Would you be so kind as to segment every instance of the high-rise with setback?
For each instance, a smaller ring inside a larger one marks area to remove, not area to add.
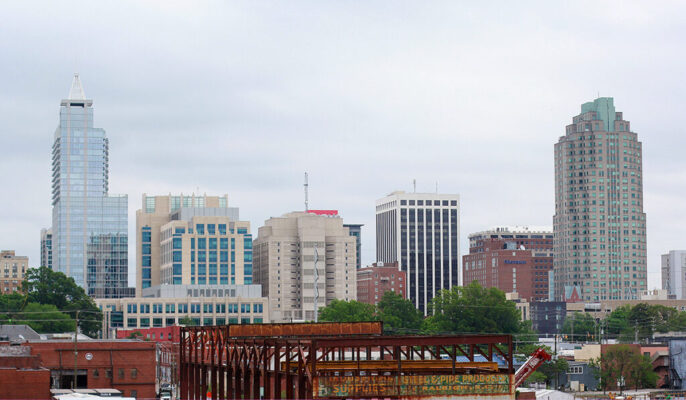
[[[643,211],[643,197],[642,144],[620,111],[616,113],[612,97],[603,97],[582,105],[580,114],[575,117],[555,146],[554,284],[555,300],[566,300],[566,293],[580,293],[583,301],[638,299],[641,292],[647,289],[646,238],[646,215]]]
[[[431,301],[438,291],[459,285],[459,194],[408,193],[398,191],[376,201],[376,259],[381,262],[398,262],[400,270],[406,272],[407,286],[407,296],[417,308],[426,314]]]
[[[92,296],[99,298],[113,298],[134,294],[127,286],[128,275],[127,195],[113,196],[108,194],[108,140],[103,129],[94,127],[93,101],[86,98],[78,75],[75,74],[68,98],[61,101],[59,124],[55,132],[52,150],[52,202],[53,210],[52,233],[52,261],[54,270],[62,272],[71,277]]]

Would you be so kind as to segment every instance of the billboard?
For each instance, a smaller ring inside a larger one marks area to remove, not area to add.
[[[459,395],[496,395],[511,394],[511,384],[512,380],[510,374],[472,374],[468,375],[441,375],[387,376],[319,376],[314,378],[313,390],[315,398],[363,398],[393,396],[408,397]]]

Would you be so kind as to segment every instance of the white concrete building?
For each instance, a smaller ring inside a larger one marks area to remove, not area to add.
[[[662,254],[661,259],[662,285],[662,289],[667,291],[669,295],[674,295],[678,300],[686,299],[686,250],[673,250],[666,254]]]
[[[349,229],[343,226],[343,219],[333,212],[321,214],[315,212],[292,212],[280,217],[273,217],[266,221],[264,226],[259,228],[258,235],[253,248],[254,283],[262,285],[262,295],[269,298],[271,322],[283,322],[315,319],[315,258],[317,259],[316,268],[316,276],[318,293],[317,309],[321,309],[334,299],[345,300],[356,300],[356,238],[349,235]]]

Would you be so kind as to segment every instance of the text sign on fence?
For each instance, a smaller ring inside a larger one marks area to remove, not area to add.
[[[315,398],[324,398],[339,397],[344,398],[359,397],[412,396],[461,395],[484,394],[511,394],[511,377],[507,374],[475,374],[473,375],[438,375],[416,376],[325,376],[315,377],[313,390]]]

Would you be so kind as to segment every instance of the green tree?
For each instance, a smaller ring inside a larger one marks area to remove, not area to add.
[[[323,322],[354,322],[371,321],[376,320],[375,315],[375,309],[373,305],[352,300],[350,301],[345,301],[334,299],[329,305],[319,310],[319,320]]]
[[[588,313],[575,312],[572,316],[566,318],[562,328],[561,333],[569,336],[570,340],[579,341],[583,341],[596,340],[597,324],[595,318]]]
[[[552,385],[557,389],[559,385],[559,376],[567,372],[569,366],[567,360],[562,358],[558,358],[544,363],[538,368],[538,372],[540,372],[546,376],[546,383]]]
[[[392,291],[386,291],[376,307],[377,318],[384,322],[384,331],[395,334],[420,333],[424,316],[422,312],[416,309],[411,301]]]
[[[637,389],[644,388],[651,388],[655,387],[657,380],[657,376],[653,371],[652,366],[648,358],[640,354],[638,348],[625,345],[616,345],[607,350],[601,357],[600,362],[600,368],[601,386],[606,390],[616,386],[618,382],[624,382],[620,390],[626,387],[633,387]]]
[[[139,331],[132,331],[127,337],[127,339],[138,339],[143,337],[142,333]]]
[[[75,329],[74,320],[68,315],[59,311],[54,305],[41,304],[35,303],[28,303],[24,309],[13,315],[13,323],[18,324],[24,324],[28,325],[38,333],[52,333],[73,332]]]
[[[476,281],[463,287],[454,286],[451,290],[443,290],[432,300],[430,308],[433,315],[425,319],[425,331],[433,333],[508,333],[515,334],[526,331],[527,325],[522,323],[520,311],[516,309],[515,303],[506,300],[504,292],[496,288],[484,288]]]
[[[78,309],[79,330],[84,334],[95,338],[100,330],[103,316],[101,311],[83,289],[75,283],[74,279],[60,272],[54,271],[46,267],[41,267],[36,269],[29,269],[22,284],[22,291],[27,294],[28,302],[56,306],[58,310],[65,312],[73,318],[76,318]]]

